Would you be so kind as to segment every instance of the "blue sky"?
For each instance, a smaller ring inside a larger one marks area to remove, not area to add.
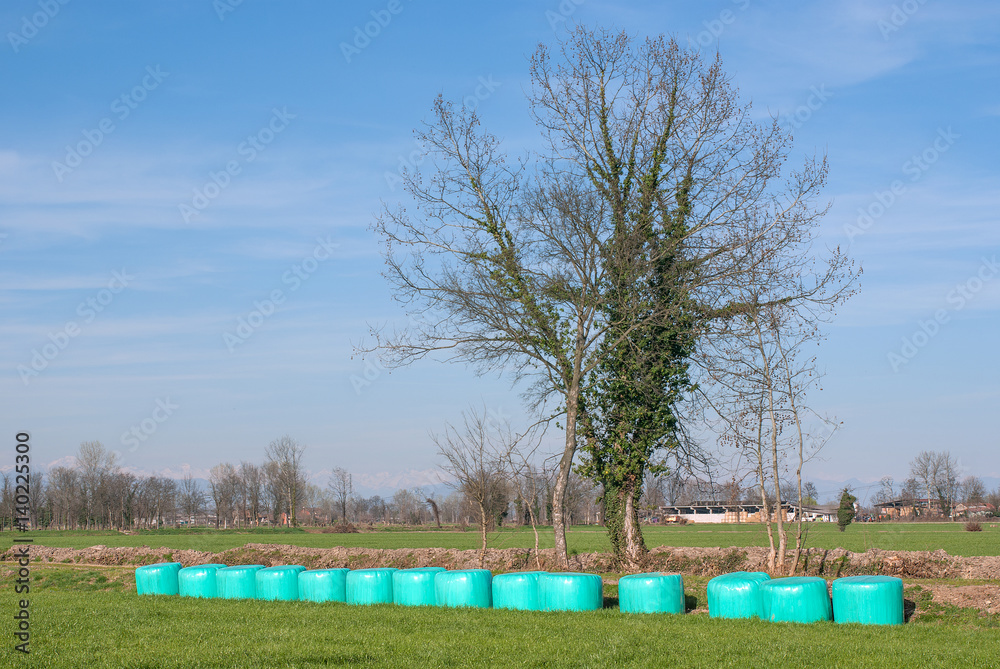
[[[469,369],[429,361],[388,373],[351,355],[371,324],[406,322],[380,274],[383,259],[369,226],[381,203],[401,200],[392,176],[417,148],[411,135],[438,95],[476,105],[482,119],[516,151],[537,141],[525,101],[528,56],[539,42],[552,44],[568,22],[625,29],[637,35],[665,33],[723,58],[725,68],[760,119],[777,113],[795,133],[795,161],[815,152],[828,153],[831,171],[822,241],[845,246],[864,267],[862,292],[842,309],[819,356],[827,378],[812,404],[845,424],[805,474],[823,480],[905,478],[908,462],[920,449],[951,450],[966,474],[1000,477],[997,332],[1000,328],[1000,169],[995,158],[1000,142],[1000,6],[990,0],[808,3],[751,1],[424,3],[410,0],[342,3],[208,0],[153,3],[11,0],[0,9],[0,69],[3,79],[0,131],[0,428],[7,437],[28,429],[39,463],[65,463],[82,441],[100,440],[136,471],[203,474],[218,461],[261,460],[268,441],[287,433],[307,444],[306,465],[316,473],[339,465],[364,476],[408,474],[410,483],[428,478],[438,462],[429,436],[474,401],[520,421],[519,399],[504,378],[477,378]]]

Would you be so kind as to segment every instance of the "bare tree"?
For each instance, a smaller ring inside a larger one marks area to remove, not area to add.
[[[413,490],[403,488],[396,491],[392,498],[392,503],[395,509],[399,522],[409,525],[416,525],[420,524],[422,519],[421,514],[423,504],[420,502],[423,496],[418,494]]]
[[[83,502],[82,486],[79,472],[75,469],[64,467],[56,467],[49,471],[50,492],[49,497],[52,508],[53,520],[58,529],[77,529],[80,518]]]
[[[661,37],[637,45],[628,35],[579,29],[564,42],[556,58],[542,45],[531,59],[531,109],[546,146],[532,166],[506,158],[496,137],[480,129],[475,110],[458,109],[438,98],[433,122],[417,135],[431,159],[403,177],[404,187],[420,207],[416,219],[402,209],[386,209],[375,224],[386,243],[387,277],[396,289],[396,297],[417,316],[409,330],[388,334],[372,331],[388,365],[399,366],[439,351],[474,365],[480,372],[508,369],[514,382],[532,380],[525,393],[542,417],[553,417],[549,400],[565,422],[565,439],[553,491],[552,511],[556,550],[567,566],[565,501],[576,449],[591,416],[582,404],[592,374],[607,355],[622,357],[655,328],[672,328],[692,314],[696,324],[734,317],[740,310],[731,297],[758,261],[747,249],[758,244],[778,255],[823,213],[811,205],[827,174],[825,161],[811,161],[776,187],[791,140],[777,124],[756,124],[725,78],[718,61],[711,63]],[[632,441],[632,429],[604,421],[624,454],[637,453],[640,468],[651,450],[680,444],[663,410],[660,425]],[[656,275],[669,283],[671,299],[636,300],[628,276],[640,282]],[[623,495],[637,500],[643,472],[628,473]],[[651,387],[650,401],[665,409],[673,398]],[[636,526],[632,542],[641,554],[641,537]],[[799,293],[777,296],[792,303]]]
[[[916,510],[917,500],[921,497],[922,491],[921,483],[914,477],[910,475],[903,483],[899,496],[900,500],[909,507],[907,510],[907,515],[912,515]]]
[[[961,483],[960,492],[961,500],[965,505],[982,504],[987,495],[986,487],[981,478],[974,476],[967,476]]]
[[[277,485],[280,490],[284,505],[289,513],[289,521],[292,526],[297,526],[296,512],[305,490],[305,472],[302,462],[305,446],[286,435],[269,443],[265,452],[271,472],[276,478]]]
[[[506,467],[508,471],[510,487],[520,508],[520,525],[530,524],[534,537],[534,552],[537,568],[541,569],[539,549],[540,539],[538,529],[538,520],[548,501],[542,491],[544,483],[548,478],[544,463],[537,467],[532,461],[545,430],[538,430],[534,439],[527,438],[535,431],[530,431],[509,448],[506,449],[507,457]]]
[[[211,468],[209,476],[209,482],[216,513],[216,527],[228,526],[228,520],[233,516],[237,499],[237,486],[238,476],[236,468],[230,463],[221,463]]]
[[[873,496],[872,500],[875,505],[883,505],[896,500],[897,494],[894,479],[890,476],[886,476],[881,479],[879,483],[879,488]]]
[[[239,472],[242,484],[242,489],[246,496],[246,505],[245,512],[250,521],[254,526],[258,526],[260,521],[262,506],[265,494],[264,490],[266,479],[264,471],[261,466],[248,462],[241,462]]]
[[[991,509],[994,516],[1000,516],[1000,486],[997,489],[991,492],[984,497],[984,503]]]
[[[346,470],[337,466],[332,471],[328,486],[339,508],[341,522],[348,523],[347,511],[348,501],[353,493],[352,475]]]
[[[80,472],[80,480],[85,508],[85,521],[88,528],[93,524],[103,524],[105,516],[104,487],[110,476],[118,471],[117,457],[114,452],[108,451],[100,441],[82,442],[76,456],[77,466]]]
[[[919,482],[926,495],[929,512],[932,499],[936,499],[942,514],[946,518],[950,516],[958,493],[958,483],[957,462],[947,450],[940,453],[933,451],[921,451],[910,463],[911,476]]]
[[[481,542],[480,567],[484,567],[490,523],[502,501],[506,505],[505,489],[506,485],[505,467],[515,441],[508,423],[499,425],[489,419],[484,411],[469,410],[463,413],[463,423],[460,429],[448,425],[443,435],[431,435],[444,461],[441,468],[455,479],[456,487],[477,507]]]
[[[181,480],[179,490],[179,505],[185,517],[193,525],[197,523],[197,516],[203,512],[206,501],[206,495],[191,473],[186,473]]]

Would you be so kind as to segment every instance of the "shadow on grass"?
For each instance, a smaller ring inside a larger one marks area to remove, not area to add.
[[[916,610],[916,604],[914,600],[904,598],[904,622],[908,623]]]

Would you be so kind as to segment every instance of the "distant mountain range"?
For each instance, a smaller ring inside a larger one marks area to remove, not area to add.
[[[352,477],[355,494],[362,497],[380,496],[389,499],[397,490],[419,488],[424,495],[447,496],[455,489],[440,469],[433,468],[424,470],[386,471],[374,473],[353,473]],[[850,487],[861,503],[865,505],[880,487],[879,479],[864,481],[855,477],[845,480],[837,480],[806,476],[803,482],[812,481],[819,493],[819,504],[833,503],[839,500],[840,492],[846,486]],[[154,474],[180,480],[189,472],[204,489],[208,489],[207,470],[197,470],[185,464],[177,468],[169,468]],[[324,469],[310,474],[308,482],[324,488],[329,482],[332,470]],[[59,466],[75,466],[75,458],[68,456],[47,464],[46,470]],[[1000,477],[981,477],[988,492],[1000,488]],[[141,478],[155,473],[132,467],[123,468]],[[13,466],[0,467],[0,472],[7,473]],[[895,481],[897,488],[903,483],[901,478]]]
[[[419,488],[426,495],[446,496],[454,490],[441,470],[435,469],[409,470],[400,472],[352,473],[352,483],[356,495],[363,497],[380,496],[389,499],[397,490]],[[326,486],[330,480],[331,470],[324,469],[312,474],[309,479],[310,483],[319,486]]]

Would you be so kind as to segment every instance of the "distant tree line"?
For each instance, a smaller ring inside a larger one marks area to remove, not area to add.
[[[992,492],[988,491],[982,479],[974,475],[961,476],[958,462],[949,452],[922,451],[909,463],[910,475],[900,484],[891,477],[885,477],[880,481],[878,489],[872,497],[872,511],[877,514],[879,510],[892,502],[898,503],[901,517],[924,518],[936,516],[949,517],[990,514],[1000,515],[1000,487]]]
[[[478,525],[478,508],[461,489],[441,498],[420,488],[399,489],[390,497],[358,495],[353,488],[351,473],[336,467],[327,486],[311,484],[302,462],[303,446],[286,435],[267,446],[264,462],[219,463],[210,469],[206,486],[189,474],[180,479],[154,475],[142,477],[124,470],[115,453],[96,441],[81,443],[73,465],[32,473],[30,507],[33,528],[134,530],[187,526],[234,528],[283,525],[330,525],[338,523],[423,525],[440,522],[461,526]],[[489,527],[529,523],[533,517],[539,524],[551,524],[552,472],[530,472],[518,479],[506,481],[488,505]],[[573,523],[597,523],[600,519],[594,485],[574,475],[569,492],[569,510]],[[0,473],[0,529],[12,528],[15,505],[13,476]]]

